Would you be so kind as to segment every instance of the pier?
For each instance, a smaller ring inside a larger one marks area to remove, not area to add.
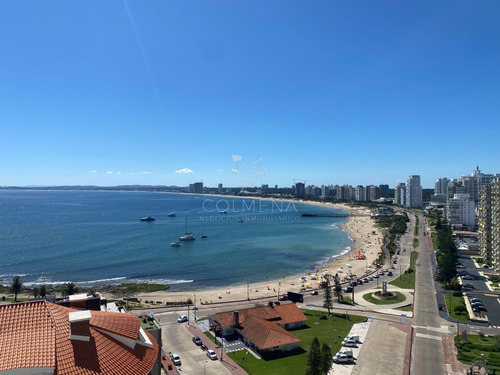
[[[329,217],[342,218],[346,218],[351,216],[352,215],[348,213],[346,214],[339,214],[321,213],[301,213],[301,216],[304,217]]]

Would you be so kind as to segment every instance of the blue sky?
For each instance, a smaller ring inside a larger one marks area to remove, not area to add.
[[[499,1],[402,2],[398,1],[163,1],[46,1],[1,2],[0,8],[0,185],[118,184],[186,184],[202,179],[206,185],[234,184],[232,154],[255,160],[262,157],[268,174],[262,183],[292,185],[292,179],[307,180],[307,184],[395,184],[411,174],[421,174],[423,187],[432,187],[436,177],[455,177],[472,172],[477,163],[487,173],[500,172],[500,42]],[[174,173],[187,168],[193,173]]]

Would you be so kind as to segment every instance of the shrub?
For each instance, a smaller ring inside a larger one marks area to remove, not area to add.
[[[462,296],[462,292],[458,291],[454,291],[453,294],[453,296],[457,297],[461,297]]]
[[[168,366],[168,370],[172,370],[173,368],[171,364],[168,364],[167,368]]]
[[[457,305],[459,306],[455,306],[454,309],[455,313],[462,313],[467,311],[466,307],[463,305]]]

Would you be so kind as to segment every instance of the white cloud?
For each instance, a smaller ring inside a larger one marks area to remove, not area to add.
[[[92,170],[88,172],[94,174],[97,173],[97,170]]]
[[[107,176],[108,175],[112,175],[113,173],[113,171],[106,171]]]
[[[137,173],[141,174],[145,174],[148,175],[153,173],[149,171],[148,171],[142,171]]]
[[[217,172],[224,172],[224,170],[222,169],[218,169]]]
[[[135,175],[135,172],[127,172],[128,175]]]
[[[178,174],[184,174],[193,173],[193,170],[187,168],[183,168],[183,169],[176,170],[175,173]]]
[[[119,176],[121,173],[121,171],[116,172]]]

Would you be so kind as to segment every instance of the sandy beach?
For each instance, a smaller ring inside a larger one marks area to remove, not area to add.
[[[289,291],[298,292],[316,289],[325,276],[338,274],[342,281],[364,277],[367,265],[371,266],[378,256],[383,239],[382,234],[375,225],[374,220],[370,218],[370,210],[362,207],[353,207],[343,204],[303,202],[309,204],[315,204],[320,206],[346,210],[352,214],[346,223],[342,224],[343,229],[349,233],[354,242],[350,252],[335,258],[331,262],[322,264],[314,271],[281,279],[265,281],[246,285],[228,286],[223,288],[207,289],[192,291],[164,291],[140,294],[134,295],[144,304],[146,300],[158,303],[185,301],[189,299],[196,301],[196,305],[228,301],[234,301],[267,297],[277,296]],[[364,255],[365,259],[359,260],[354,257],[359,254]]]

